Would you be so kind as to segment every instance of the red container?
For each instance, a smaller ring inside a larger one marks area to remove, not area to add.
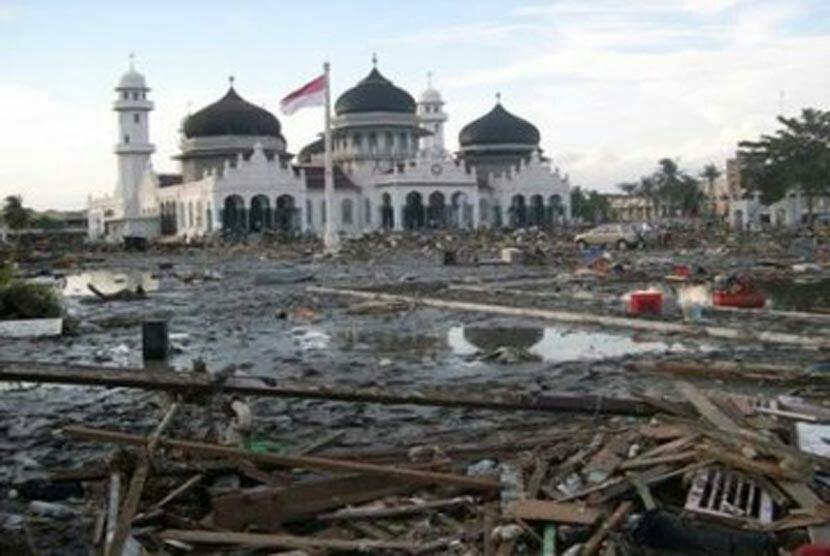
[[[765,295],[758,291],[749,291],[733,293],[722,291],[717,291],[713,293],[713,305],[723,307],[750,308],[764,308],[766,301]]]
[[[663,294],[661,292],[643,291],[631,292],[628,308],[628,313],[632,315],[649,314],[659,315],[662,311]]]
[[[683,278],[687,278],[691,277],[692,273],[692,268],[688,265],[676,265],[673,269],[673,275],[679,277]]]

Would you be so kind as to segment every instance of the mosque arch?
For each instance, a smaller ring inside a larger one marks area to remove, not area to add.
[[[548,207],[549,219],[550,224],[554,226],[558,224],[563,219],[565,207],[564,207],[561,196],[557,194],[549,195]]]
[[[381,203],[379,207],[380,218],[381,224],[381,228],[385,230],[389,230],[394,228],[394,220],[395,216],[390,193],[383,193],[381,197]]]
[[[425,209],[422,196],[418,191],[412,191],[406,196],[403,214],[403,225],[406,230],[415,230],[422,229],[425,224]]]
[[[472,207],[469,203],[467,194],[461,191],[457,191],[451,196],[450,217],[452,226],[456,228],[472,228]]]
[[[278,231],[289,232],[296,229],[296,215],[297,211],[294,197],[288,194],[280,195],[276,200],[276,208],[274,213],[275,227]]]
[[[253,232],[261,232],[272,227],[271,222],[272,218],[269,198],[265,195],[260,194],[253,197],[251,200],[249,216],[249,229]]]
[[[427,218],[427,224],[429,228],[438,229],[447,227],[448,213],[444,194],[439,191],[435,191],[428,197]]]
[[[241,196],[233,194],[226,197],[223,204],[222,217],[222,225],[224,231],[236,233],[247,231],[247,222],[245,204],[244,200]]]
[[[528,217],[528,225],[540,227],[545,224],[546,209],[544,201],[544,197],[540,194],[536,194],[530,197],[530,207]]]
[[[520,194],[517,194],[512,197],[510,206],[508,210],[509,216],[509,226],[515,228],[526,227],[528,222],[528,213],[526,201],[524,195]]]

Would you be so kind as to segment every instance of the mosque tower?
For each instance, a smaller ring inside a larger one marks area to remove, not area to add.
[[[444,134],[444,125],[448,118],[447,114],[443,110],[444,103],[439,92],[433,87],[431,73],[428,73],[428,88],[421,94],[417,106],[417,114],[423,128],[432,133],[425,136],[420,139],[420,150],[424,152],[429,152],[439,154],[445,153]]]
[[[114,149],[118,162],[118,178],[115,197],[122,203],[124,219],[139,217],[139,187],[144,174],[150,163],[150,158],[156,147],[149,142],[149,114],[154,108],[153,103],[147,99],[148,88],[144,76],[135,70],[133,56],[130,54],[130,68],[121,78],[115,90],[118,95],[112,107],[118,115],[119,140]]]

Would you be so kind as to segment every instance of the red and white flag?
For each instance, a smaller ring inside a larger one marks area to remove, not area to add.
[[[303,86],[292,92],[282,99],[280,103],[281,110],[284,114],[289,115],[304,107],[323,105],[325,101],[326,81],[326,75],[323,74]]]

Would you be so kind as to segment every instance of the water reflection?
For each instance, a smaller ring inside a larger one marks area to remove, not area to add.
[[[149,272],[116,272],[108,270],[92,270],[80,274],[68,275],[63,290],[64,295],[71,296],[88,296],[95,295],[88,289],[88,284],[91,284],[104,294],[109,294],[117,292],[126,288],[134,292],[139,285],[146,291],[156,291],[159,287],[159,280]]]
[[[450,348],[459,355],[472,355],[478,352],[487,352],[502,347],[512,347],[525,349],[540,356],[544,361],[557,362],[580,360],[594,360],[617,357],[639,353],[677,351],[686,349],[680,344],[669,344],[659,341],[639,341],[629,335],[592,331],[575,330],[556,327],[492,327],[456,326],[449,330],[447,337]]]

